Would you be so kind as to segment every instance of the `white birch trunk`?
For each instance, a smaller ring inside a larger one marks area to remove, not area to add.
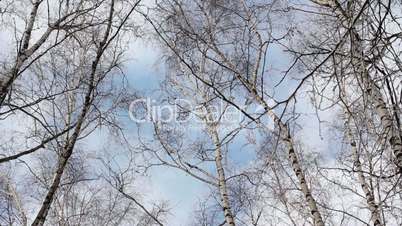
[[[280,129],[282,133],[282,140],[286,143],[288,150],[288,157],[290,161],[293,171],[294,171],[299,182],[299,185],[305,197],[311,213],[313,217],[314,221],[314,225],[319,226],[324,226],[324,223],[321,214],[318,209],[316,201],[312,195],[310,189],[307,184],[305,177],[305,173],[303,171],[301,166],[300,166],[298,158],[295,151],[292,138],[288,129],[287,125],[285,125],[281,122],[279,122],[280,126]]]
[[[304,195],[310,210],[311,215],[313,216],[314,224],[316,226],[325,226],[322,216],[318,208],[316,201],[313,196],[310,189],[307,184],[305,177],[305,174],[300,164],[294,148],[294,143],[291,135],[287,125],[283,123],[279,117],[271,110],[264,100],[262,100],[258,94],[253,94],[259,103],[263,106],[265,110],[271,117],[279,127],[280,132],[280,139],[286,144],[288,151],[288,158],[291,164],[293,170],[298,180],[301,190]]]
[[[73,153],[74,147],[81,131],[81,128],[85,120],[86,116],[90,109],[92,102],[92,98],[93,92],[96,87],[96,71],[99,63],[104,51],[111,29],[114,10],[114,0],[112,0],[109,13],[107,24],[107,28],[103,36],[103,38],[98,47],[97,50],[96,56],[92,63],[91,71],[88,82],[88,88],[86,93],[84,99],[83,107],[77,121],[77,124],[72,135],[68,140],[66,145],[59,159],[57,167],[52,184],[49,189],[40,210],[31,226],[42,226],[45,221],[53,200],[56,192],[60,184],[61,178],[69,159]]]
[[[0,108],[6,96],[9,88],[15,79],[17,75],[19,70],[23,63],[27,58],[25,51],[27,50],[30,41],[33,28],[37,15],[38,9],[42,1],[43,0],[39,0],[35,2],[34,1],[30,14],[27,25],[24,32],[22,39],[22,44],[21,49],[18,50],[17,59],[16,57],[15,64],[11,70],[11,71],[10,75],[3,79],[0,80],[2,80],[0,84]]]
[[[369,209],[371,213],[371,221],[373,222],[374,226],[383,226],[377,203],[376,203],[374,195],[369,186],[363,173],[363,169],[360,161],[358,152],[357,145],[353,137],[353,134],[349,125],[348,121],[346,119],[345,126],[346,130],[347,128],[347,136],[351,146],[352,150],[352,154],[354,162],[357,172],[360,185],[365,195],[367,204]]]
[[[222,150],[220,141],[216,126],[216,123],[212,120],[214,120],[210,111],[206,105],[207,117],[206,123],[208,128],[208,132],[214,144],[215,148],[215,162],[218,179],[219,194],[220,194],[222,209],[223,207],[224,217],[227,225],[235,226],[234,216],[233,216],[229,199],[226,181],[225,173],[224,168],[222,162]]]
[[[351,52],[358,58],[354,62],[359,66],[358,71],[357,78],[360,74],[362,76],[363,82],[366,86],[364,93],[371,98],[375,107],[376,112],[380,118],[381,124],[384,129],[384,136],[388,141],[391,147],[395,160],[395,164],[399,169],[399,171],[402,171],[402,141],[394,122],[392,115],[389,111],[386,102],[385,102],[380,89],[376,84],[376,82],[372,79],[367,70],[368,66],[364,59],[364,53],[361,38],[357,32],[353,27],[349,30],[351,38],[352,48]],[[324,1],[320,0],[321,1],[311,1],[322,6],[331,8],[337,13],[339,17],[344,18],[350,21],[356,20],[344,10],[338,0],[328,0]],[[345,27],[350,27],[347,23]],[[362,6],[365,7],[366,3]],[[386,137],[388,134],[388,138]]]

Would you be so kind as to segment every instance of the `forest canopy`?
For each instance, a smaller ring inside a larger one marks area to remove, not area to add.
[[[0,225],[41,225],[204,226],[257,226],[274,225],[349,226],[354,225],[393,226],[402,225],[402,1],[392,0],[123,0],[0,0],[0,190]]]

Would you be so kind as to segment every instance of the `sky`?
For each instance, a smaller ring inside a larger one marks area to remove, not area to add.
[[[161,167],[152,169],[148,178],[141,182],[141,187],[145,191],[138,193],[147,194],[142,197],[145,202],[151,203],[160,200],[168,200],[171,212],[168,216],[169,225],[181,226],[186,224],[188,220],[191,220],[191,211],[197,204],[197,197],[201,198],[204,192],[208,191],[206,185],[180,171],[166,167]],[[125,70],[129,85],[143,96],[152,98],[154,93],[153,91],[158,89],[159,84],[164,78],[165,71],[161,59],[161,54],[160,49],[153,44],[145,40],[137,39],[131,43],[127,55],[128,60],[126,63]],[[136,130],[136,124],[132,122],[126,126],[129,129]],[[148,132],[152,133],[152,130]]]
[[[149,208],[151,203],[160,200],[167,200],[171,211],[168,218],[169,225],[176,226],[183,226],[189,223],[192,219],[192,214],[199,201],[210,191],[208,186],[186,174],[177,170],[164,167],[152,169],[148,178],[142,178],[135,187],[139,189],[138,193],[143,194],[142,200]],[[148,40],[139,39],[131,40],[126,56],[127,60],[124,69],[130,87],[144,96],[150,97],[154,96],[160,82],[164,79],[165,71],[164,65],[161,56],[162,51],[157,45],[153,44]],[[298,104],[298,110],[304,113],[298,121],[301,125],[301,130],[298,134],[299,137],[303,137],[303,142],[314,151],[316,151],[330,157],[331,153],[327,150],[331,150],[330,141],[320,138],[317,119],[308,98],[303,98]],[[231,158],[234,163],[242,164],[245,166],[250,163],[254,156],[253,151],[244,145],[246,142],[245,137],[241,137],[230,145],[231,152]],[[288,65],[290,59],[283,53],[281,49],[273,48],[267,59],[268,65],[272,71],[274,65],[277,67]],[[94,150],[99,149],[106,145],[105,134],[101,131],[97,131],[89,137],[86,143],[87,147]],[[0,32],[0,48],[6,52],[9,41],[5,31]],[[330,123],[335,112],[320,112],[321,119]],[[135,131],[136,127],[135,122],[125,124],[128,130]],[[293,86],[289,84],[282,88],[284,98],[288,90]],[[332,132],[325,129],[321,132],[326,133]],[[324,134],[322,137],[331,137]],[[281,96],[281,90],[279,90],[279,96]],[[0,57],[5,57],[2,53]]]
[[[190,223],[193,212],[199,200],[203,198],[209,191],[208,187],[204,184],[180,171],[163,167],[158,168],[154,168],[148,178],[144,181],[146,189],[144,201],[154,201],[158,199],[164,200],[168,200],[171,212],[168,218],[169,225],[180,226]],[[163,62],[161,59],[161,51],[157,46],[153,45],[146,41],[140,39],[133,41],[130,45],[128,59],[126,63],[126,73],[130,86],[139,91],[142,95],[153,98],[154,90],[158,89],[158,85],[164,78],[165,72]],[[307,145],[313,152],[319,152],[331,160],[332,152],[331,141],[324,139],[327,133],[332,132],[324,127],[330,124],[334,115],[337,112],[332,111],[320,112],[320,120],[325,122],[321,131],[321,137],[318,129],[319,123],[315,112],[308,98],[299,99],[297,106],[298,111],[302,114],[298,121],[302,129],[297,133],[299,137],[303,137],[303,144]],[[246,141],[244,136],[236,139],[234,143],[230,145],[230,157],[233,161],[247,166],[256,155],[245,145]],[[267,60],[271,65],[280,66],[286,66],[291,60],[279,49],[274,49],[271,53]],[[277,94],[284,97],[292,88],[292,84],[283,86],[283,94]],[[135,122],[126,126],[134,130],[136,127]]]

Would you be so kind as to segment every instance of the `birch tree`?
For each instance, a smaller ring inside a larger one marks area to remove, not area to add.
[[[163,88],[167,103],[172,103],[171,108],[178,109],[178,112],[171,112],[166,115],[158,109],[158,114],[152,116],[153,125],[155,140],[151,143],[143,141],[141,146],[144,150],[152,155],[150,159],[150,166],[155,166],[160,165],[175,168],[211,186],[219,195],[219,204],[222,211],[222,215],[226,225],[235,225],[235,215],[232,207],[233,197],[231,197],[229,187],[227,183],[228,177],[225,172],[226,166],[223,160],[228,158],[227,154],[228,150],[224,151],[230,141],[238,132],[237,124],[235,129],[229,131],[222,137],[222,132],[227,124],[222,121],[227,107],[226,103],[221,107],[207,87],[195,80],[184,71],[181,77],[185,77],[188,79],[184,80],[175,76],[176,71],[173,71],[171,75],[165,81]],[[185,136],[186,131],[198,131],[200,135],[193,137],[190,135]],[[214,163],[214,169],[211,173],[210,162]],[[153,142],[161,144],[154,148]],[[147,111],[155,112],[148,108]],[[152,161],[152,156],[157,159]],[[167,121],[166,117],[171,120]]]
[[[263,108],[265,113],[275,124],[279,128],[281,142],[287,145],[288,159],[292,164],[293,171],[297,178],[301,190],[310,209],[315,225],[324,225],[323,217],[319,210],[315,199],[307,182],[305,173],[300,163],[294,147],[294,141],[289,126],[280,115],[274,111],[276,104],[271,106],[267,101],[274,101],[264,88],[264,62],[266,51],[266,46],[270,43],[275,41],[275,35],[262,29],[263,25],[270,26],[270,12],[280,11],[275,4],[248,3],[243,1],[229,3],[217,2],[197,2],[193,3],[185,2],[167,2],[159,4],[157,10],[163,14],[166,14],[165,18],[166,23],[158,24],[151,22],[163,41],[195,77],[212,88],[219,98],[229,102],[230,97],[226,97],[213,82],[204,79],[197,75],[195,61],[196,57],[207,60],[219,66],[228,74],[227,81],[235,83],[243,89],[252,100]],[[251,120],[256,121],[249,113],[243,111]],[[268,16],[268,21],[260,18],[264,16]]]
[[[116,63],[112,61],[111,66],[102,69],[99,74],[98,66],[105,51],[116,36],[130,15],[134,10],[138,2],[133,7],[118,25],[117,29],[112,30],[115,6],[115,1],[112,0],[109,7],[108,18],[107,16],[105,27],[103,34],[100,38],[100,42],[95,45],[96,46],[95,53],[90,70],[88,72],[88,85],[83,100],[82,108],[77,119],[76,125],[71,135],[62,150],[57,164],[56,169],[52,183],[48,190],[42,205],[32,225],[43,225],[45,221],[56,191],[59,186],[61,178],[69,159],[73,152],[75,144],[81,132],[81,129],[94,100],[94,93],[96,89],[96,84],[100,82],[115,65]]]
[[[121,90],[113,88],[113,75],[117,74],[123,52],[125,48],[122,33],[127,31],[129,20],[140,1],[100,1],[54,2],[36,1],[28,18],[27,26],[22,35],[21,42],[13,68],[4,70],[5,81],[2,85],[2,120],[7,121],[27,115],[27,124],[21,133],[27,133],[26,143],[33,148],[17,150],[13,148],[8,152],[2,147],[1,163],[14,168],[18,173],[26,172],[25,177],[32,175],[34,181],[45,188],[46,194],[40,198],[41,204],[32,225],[43,225],[51,212],[50,224],[63,222],[67,224],[81,219],[68,218],[68,211],[79,211],[74,209],[73,200],[82,204],[94,205],[94,200],[88,200],[68,190],[70,184],[70,189],[77,188],[81,180],[69,175],[66,171],[75,166],[77,143],[103,125],[113,130],[119,127],[113,118],[124,100]],[[18,15],[19,11],[15,12],[17,4],[8,3],[8,7],[3,14]],[[46,25],[42,18],[48,18],[48,26],[42,36],[34,43],[41,27]],[[24,136],[17,133],[6,136],[12,140],[24,142]],[[125,214],[110,215],[110,222],[118,223]],[[49,158],[37,153],[39,149],[50,153]],[[35,161],[37,157],[47,160],[38,166]],[[99,217],[88,213],[85,221]],[[102,199],[97,194],[93,194],[93,199]],[[119,194],[115,199],[127,200]],[[16,167],[22,162],[26,168]],[[73,199],[63,201],[63,197]],[[91,212],[96,207],[91,205]],[[54,7],[56,14],[52,15]],[[125,201],[122,206],[130,201]],[[106,205],[113,202],[105,202]],[[117,208],[110,211],[117,211]],[[32,207],[37,207],[31,203]]]
[[[400,129],[399,116],[400,108],[395,100],[400,98],[398,94],[399,81],[397,73],[385,73],[397,68],[398,56],[392,53],[395,49],[398,41],[392,38],[399,34],[399,21],[394,16],[393,7],[400,3],[393,2],[349,1],[345,2],[333,1],[313,1],[312,7],[316,7],[316,14],[307,24],[318,29],[300,38],[299,47],[290,49],[300,61],[307,72],[313,71],[311,84],[314,102],[317,108],[343,109],[339,117],[346,123],[342,128],[349,146],[345,149],[351,151],[342,153],[343,157],[349,156],[353,167],[347,166],[346,162],[340,163],[340,167],[331,170],[341,170],[343,174],[355,173],[356,180],[352,183],[357,183],[362,191],[365,203],[370,213],[369,219],[373,225],[382,225],[388,222],[396,223],[393,218],[396,214],[384,208],[386,204],[398,196],[385,196],[382,192],[395,194],[401,191],[390,187],[399,183],[399,157]],[[354,188],[353,184],[330,178],[332,184],[346,188],[359,196],[361,192]]]

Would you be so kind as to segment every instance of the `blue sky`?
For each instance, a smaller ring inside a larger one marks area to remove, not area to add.
[[[207,186],[182,172],[164,167],[152,169],[150,176],[146,181],[147,185],[143,185],[145,192],[144,201],[155,201],[159,199],[170,201],[171,213],[168,219],[169,225],[177,226],[186,225],[191,219],[198,201],[210,191]],[[131,42],[127,57],[129,59],[126,63],[126,73],[130,86],[139,91],[143,95],[149,97],[153,97],[158,86],[159,82],[163,80],[165,71],[159,48],[142,40]],[[310,103],[308,98],[301,98],[297,105],[298,112],[303,113],[298,121],[301,125],[303,129],[298,133],[299,138],[303,136],[303,142],[314,151],[323,153],[324,155],[331,156],[328,152],[330,142],[320,138],[318,128],[318,121]],[[246,166],[255,156],[253,148],[245,145],[246,139],[243,133],[229,147],[231,161]],[[291,59],[286,56],[280,48],[273,48],[267,58],[269,71],[278,74],[274,75],[267,75],[274,81],[278,79],[281,74],[281,67],[285,68],[289,63]],[[285,83],[276,89],[277,96],[285,98],[289,92],[294,87],[295,83]],[[322,112],[320,115],[322,120],[330,122],[334,112]],[[127,128],[135,130],[136,126],[128,123]],[[324,127],[322,131],[324,138],[327,131]],[[300,76],[296,72],[292,76]]]
[[[142,197],[145,204],[149,206],[152,202],[160,200],[165,200],[169,201],[171,213],[168,216],[168,225],[177,226],[187,225],[192,219],[192,215],[199,200],[203,198],[209,191],[208,186],[191,177],[180,171],[164,167],[154,168],[150,173],[149,178],[143,178],[136,184],[137,192],[143,195]],[[165,68],[161,59],[161,51],[155,44],[151,44],[147,41],[139,39],[131,41],[126,57],[125,71],[129,84],[135,91],[139,91],[142,95],[152,97],[156,94],[154,91],[158,89],[159,82],[163,80],[165,72]],[[320,138],[318,130],[318,122],[310,104],[308,98],[299,98],[298,111],[305,113],[298,121],[303,129],[298,133],[299,137],[303,137],[303,142],[316,151],[331,156],[327,150],[331,150],[330,142]],[[244,133],[229,145],[230,153],[230,158],[233,164],[246,166],[252,161],[255,156],[254,151],[251,146],[244,146],[247,142]],[[281,74],[281,69],[286,67],[289,63],[290,59],[284,54],[280,48],[271,48],[269,52],[267,60],[268,62],[267,69],[274,74],[267,75],[273,82],[278,80]],[[107,145],[108,140],[105,131],[97,131],[90,136],[86,143],[86,147],[95,151],[102,148]],[[286,83],[276,89],[276,96],[285,98],[292,87],[294,87],[295,83]],[[9,46],[4,32],[0,32],[0,48],[4,50]],[[322,119],[331,122],[334,112],[321,112]],[[135,131],[136,127],[135,123],[128,121],[127,118],[121,120],[127,121],[126,127],[128,131]],[[331,137],[324,134],[323,137]],[[324,129],[323,133],[329,132]]]
[[[148,178],[141,179],[135,186],[148,206],[152,202],[160,200],[165,200],[169,201],[171,213],[168,217],[169,225],[176,226],[183,226],[189,223],[192,219],[193,212],[198,204],[198,201],[203,199],[209,192],[208,186],[186,174],[177,170],[164,167],[160,167],[152,170]],[[164,79],[165,70],[161,56],[161,51],[157,46],[141,39],[132,40],[126,55],[125,71],[129,84],[135,91],[139,91],[143,95],[149,97],[154,97],[160,81]],[[299,132],[299,137],[303,137],[303,142],[318,152],[325,153],[329,148],[329,141],[321,139],[318,132],[318,122],[309,102],[308,98],[299,98],[298,110],[304,113],[301,117],[299,121],[303,129]],[[243,134],[229,145],[231,162],[237,165],[242,165],[247,166],[255,156],[254,151],[251,146],[245,146],[246,140],[245,135]],[[266,75],[275,82],[281,74],[281,67],[287,66],[290,60],[279,48],[272,48],[269,53],[267,60],[268,62],[267,69],[274,74]],[[107,145],[107,134],[103,131],[97,131],[85,142],[87,147],[95,151]],[[294,84],[285,83],[276,89],[276,95],[284,98]],[[136,127],[135,123],[129,121],[125,117],[127,131],[135,131]],[[332,112],[321,113],[323,120],[331,121]],[[0,33],[1,48],[6,42],[7,38],[3,37],[2,32]],[[323,133],[327,132],[324,128]]]

